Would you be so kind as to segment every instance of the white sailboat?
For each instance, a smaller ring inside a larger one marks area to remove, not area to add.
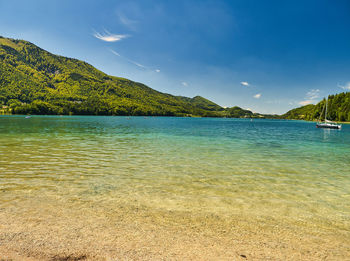
[[[316,127],[319,128],[337,129],[341,129],[342,124],[336,124],[338,123],[327,120],[327,111],[328,99],[327,97],[325,105],[321,114],[320,115],[319,121],[317,122]],[[324,122],[321,122],[321,118],[325,107],[326,111],[325,109],[325,117]]]

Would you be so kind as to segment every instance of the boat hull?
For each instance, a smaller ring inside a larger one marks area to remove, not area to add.
[[[316,127],[319,128],[335,129],[341,129],[341,125],[331,124],[316,124]]]

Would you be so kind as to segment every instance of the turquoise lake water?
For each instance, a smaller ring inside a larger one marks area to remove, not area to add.
[[[29,120],[22,116],[0,116],[0,207],[16,208],[29,198],[48,198],[58,202],[68,198],[87,208],[91,202],[126,202],[166,211],[187,211],[195,213],[214,213],[224,217],[233,214],[269,218],[288,223],[316,226],[320,229],[335,231],[349,236],[350,220],[350,125],[344,125],[341,130],[316,129],[315,123],[301,121],[230,119],[151,117],[55,116],[32,116]]]

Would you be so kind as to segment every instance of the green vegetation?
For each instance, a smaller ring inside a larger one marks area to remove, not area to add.
[[[55,114],[78,115],[112,115],[177,116],[225,117],[242,118],[274,118],[315,120],[319,118],[324,106],[325,99],[316,105],[308,105],[291,110],[282,116],[272,115],[264,115],[245,110],[239,107],[224,108],[202,97],[198,96],[191,98],[162,93],[152,89],[141,83],[134,82],[124,78],[110,76],[102,72],[85,62],[70,58],[54,55],[42,49],[27,41],[4,38],[0,36],[0,114]],[[350,121],[350,92],[328,96],[328,119],[336,121]]]
[[[52,54],[40,48],[29,42],[21,40],[16,40],[0,37],[0,113],[27,114],[55,114],[78,115],[139,115],[182,116],[227,117],[263,117],[238,107],[226,109],[200,96],[190,98],[162,93],[152,89],[143,84],[131,81],[127,79],[107,75],[85,62]]]
[[[350,92],[342,93],[328,96],[328,108],[327,119],[334,121],[350,121]],[[321,118],[323,121],[325,112],[323,110],[326,101],[325,99],[315,105],[311,104],[294,109],[289,111],[280,117],[287,119],[312,120],[318,120],[321,114]]]

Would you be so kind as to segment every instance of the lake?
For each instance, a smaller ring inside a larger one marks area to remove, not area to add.
[[[33,116],[29,119],[19,116],[0,116],[0,246],[17,255],[46,260],[50,258],[79,257],[95,260],[114,260],[121,257],[133,259],[215,259],[290,260],[347,259],[350,253],[350,125],[343,125],[342,130],[317,129],[315,123],[300,121],[249,119],[146,117],[65,116]]]

